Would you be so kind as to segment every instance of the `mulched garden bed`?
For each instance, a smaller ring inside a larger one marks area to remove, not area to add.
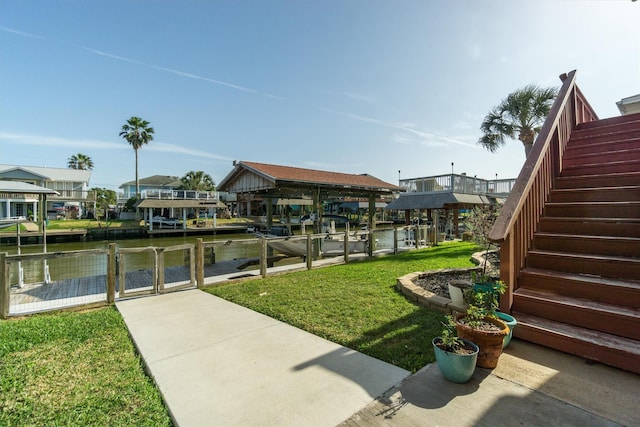
[[[435,294],[446,298],[450,298],[448,288],[448,282],[452,280],[463,280],[472,281],[472,273],[479,275],[483,275],[483,267],[480,265],[476,267],[461,269],[434,270],[422,273],[412,283],[423,288]],[[489,277],[499,278],[499,253],[496,251],[490,251],[487,258],[488,264],[485,272]],[[484,252],[473,254],[477,262],[482,262],[485,256]]]
[[[472,268],[460,269],[437,270],[423,273],[413,281],[415,285],[419,286],[435,294],[446,298],[450,298],[448,288],[448,282],[455,279],[471,281],[472,279],[472,273],[481,274],[481,267],[470,267]]]

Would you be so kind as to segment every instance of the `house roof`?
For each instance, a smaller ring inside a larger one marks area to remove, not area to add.
[[[22,172],[34,175],[40,179],[62,182],[60,181],[75,182],[89,182],[92,171],[66,168],[38,167],[0,164],[0,176],[4,175],[4,176],[9,177],[13,174]]]
[[[182,185],[182,182],[180,178],[175,176],[154,175],[149,177],[139,179],[139,185],[149,186],[156,187],[178,187]],[[127,186],[131,186],[136,184],[135,180],[127,182],[120,185],[119,188],[123,188]]]
[[[234,168],[218,185],[218,190],[234,193],[255,193],[290,194],[297,191],[299,195],[314,189],[320,189],[324,191],[338,192],[342,194],[361,194],[366,193],[389,194],[393,192],[405,191],[396,185],[385,182],[368,174],[349,174],[285,166],[243,161],[235,163]]]
[[[617,102],[616,104],[621,114],[625,115],[626,114],[631,114],[640,112],[640,94],[624,98]]]
[[[17,181],[6,181],[0,180],[0,192],[5,193],[47,194],[60,194],[54,190],[47,188],[23,182]]]
[[[451,192],[435,192],[433,193],[413,193],[403,194],[399,197],[387,205],[384,209],[391,210],[430,209],[441,209],[445,207],[450,207],[454,205],[482,205],[495,204],[497,199],[493,199],[484,195],[455,193]]]

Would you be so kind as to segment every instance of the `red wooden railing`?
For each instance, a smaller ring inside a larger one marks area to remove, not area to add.
[[[572,132],[581,123],[599,119],[575,83],[575,70],[567,74],[559,76],[563,83],[550,112],[518,177],[515,185],[508,197],[489,235],[489,240],[500,243],[500,278],[507,286],[507,290],[501,299],[501,311],[510,312],[519,272],[524,266],[525,260],[546,201],[557,177],[563,169],[563,154]]]

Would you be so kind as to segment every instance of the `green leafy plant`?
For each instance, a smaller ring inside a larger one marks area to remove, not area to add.
[[[458,337],[456,327],[455,321],[451,315],[447,315],[445,318],[446,322],[442,322],[443,328],[440,335],[439,347],[446,351],[456,353],[465,345],[461,338]]]
[[[465,225],[472,236],[472,240],[480,247],[487,247],[490,243],[487,238],[491,229],[494,225],[495,221],[499,214],[499,206],[482,207],[480,206],[475,206],[468,214],[465,220]]]
[[[499,295],[503,294],[506,290],[506,285],[501,280],[490,284],[490,291],[481,290],[476,287],[468,290],[465,294],[465,298],[469,304],[464,321],[466,325],[472,328],[479,328],[483,323],[486,317],[498,318],[496,314],[499,307]]]
[[[138,201],[139,200],[136,196],[129,198],[125,204],[124,209],[122,209],[126,212],[134,212],[135,210],[135,205]]]

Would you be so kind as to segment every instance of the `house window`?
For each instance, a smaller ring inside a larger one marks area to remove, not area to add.
[[[22,204],[16,204],[15,207],[15,216],[24,216],[24,205]]]

